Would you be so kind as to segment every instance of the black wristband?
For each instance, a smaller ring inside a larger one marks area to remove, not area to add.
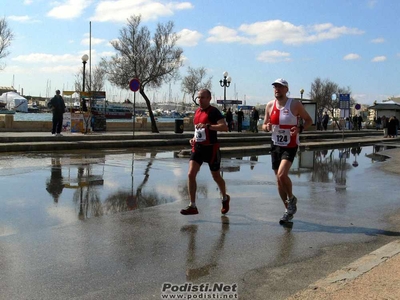
[[[299,132],[300,133],[302,133],[304,128],[304,126],[302,125],[298,125],[300,126],[296,126],[300,129]]]
[[[210,129],[211,124],[206,124],[207,129]]]

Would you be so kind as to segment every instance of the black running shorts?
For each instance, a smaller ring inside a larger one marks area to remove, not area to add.
[[[271,153],[272,169],[274,170],[278,170],[281,162],[283,160],[287,160],[293,163],[295,157],[298,149],[298,146],[289,148],[287,147],[283,147],[277,146],[272,144],[271,149]]]
[[[199,145],[197,143],[191,153],[190,160],[194,160],[195,161],[201,166],[203,162],[207,162],[211,171],[220,171],[221,155],[219,145],[220,144],[206,145]]]

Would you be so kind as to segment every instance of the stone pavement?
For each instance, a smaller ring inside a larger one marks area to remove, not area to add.
[[[319,300],[328,299],[332,300],[353,299],[400,299],[400,240],[396,240],[359,259],[347,266],[314,283],[306,289],[295,294],[288,298],[288,300],[301,299],[312,299]],[[379,166],[383,171],[400,174],[400,148],[385,150],[382,154],[390,157],[390,163]]]
[[[307,288],[293,295],[287,299],[400,299],[400,241],[396,240],[369,254],[357,260],[349,265],[314,283]],[[133,137],[132,133],[110,132],[101,134],[81,135],[68,134],[54,142],[55,138],[46,133],[39,133],[31,132],[19,133],[1,132],[0,137],[0,152],[35,150],[58,150],[53,146],[59,143],[61,150],[69,149],[71,144],[74,149],[83,148],[98,147],[101,141],[106,146],[114,147],[117,143],[121,143],[120,147],[161,145],[187,145],[187,139],[192,134],[185,134],[178,136],[172,133],[153,134],[146,134],[142,133]],[[364,143],[371,144],[385,142],[398,143],[399,139],[384,139],[380,136],[364,137],[347,137],[341,141],[341,136],[339,132],[333,140],[328,134],[319,136],[318,140],[303,141],[302,144],[305,149],[326,145],[341,145]],[[381,155],[390,156],[390,164],[384,164],[380,167],[386,172],[400,174],[400,148],[382,151]],[[226,134],[225,137],[236,141],[247,134]],[[266,143],[262,134],[253,138],[252,143]],[[229,152],[229,146],[224,150]],[[231,152],[234,147],[230,146]],[[265,145],[258,145],[264,148]]]

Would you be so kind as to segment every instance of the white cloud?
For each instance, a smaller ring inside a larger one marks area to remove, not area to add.
[[[22,62],[27,63],[34,63],[47,64],[58,63],[73,62],[80,61],[81,59],[79,55],[63,54],[65,55],[55,55],[43,53],[30,53],[32,54],[24,55],[20,55],[12,59],[14,61]]]
[[[93,38],[92,36],[91,40],[91,44],[94,45],[104,44],[108,43],[108,40],[97,38]],[[85,37],[85,38],[81,40],[81,45],[90,45],[90,39],[89,37]]]
[[[104,22],[108,21],[117,22],[125,22],[131,15],[141,15],[142,21],[155,20],[162,16],[169,16],[173,15],[175,11],[181,10],[192,9],[193,5],[189,2],[185,2],[179,3],[175,2],[171,2],[164,4],[159,1],[153,0],[121,0],[113,1],[107,0],[105,1],[100,1],[96,7],[94,16],[90,19],[94,21]]]
[[[382,62],[386,60],[387,59],[386,56],[379,56],[375,57],[370,61],[375,62]]]
[[[291,61],[290,54],[291,53],[276,51],[278,50],[273,50],[271,51],[265,51],[259,54],[259,55],[257,58],[257,60],[261,60],[260,61],[272,63],[283,62]]]
[[[40,21],[32,19],[32,18],[26,15],[24,16],[19,16],[11,15],[13,16],[8,16],[7,18],[13,21],[24,23],[33,23],[40,22]]]
[[[346,57],[345,55],[343,59],[346,60],[356,60],[361,58],[361,56],[357,54],[353,53],[349,53],[351,54],[347,54]]]
[[[52,17],[58,19],[73,19],[79,17],[82,13],[85,8],[89,6],[94,1],[92,0],[68,0],[61,4],[57,2],[55,7],[48,12],[46,16]]]
[[[25,5],[29,5],[33,3],[33,0],[24,0],[23,4]]]
[[[28,73],[26,68],[14,65],[9,65],[11,66],[6,66],[2,72],[10,74],[24,74]]]
[[[385,41],[385,39],[383,38],[377,38],[372,40],[371,39],[371,43],[384,43]]]
[[[182,46],[196,46],[201,38],[202,38],[202,34],[197,31],[193,31],[188,29],[184,29],[177,33],[180,37],[178,41],[177,40],[177,45]]]
[[[338,27],[330,23],[326,23],[309,26],[297,26],[289,22],[285,22],[280,20],[271,20],[269,21],[252,23],[239,26],[238,30],[222,26],[217,26],[210,30],[209,32],[211,36],[206,40],[210,42],[237,42],[251,44],[267,44],[279,41],[285,44],[298,45],[306,43],[312,43],[340,38],[341,36],[348,35],[359,35],[365,33],[357,28],[349,28],[344,26]]]
[[[245,38],[239,36],[237,31],[224,26],[216,26],[209,31],[209,34],[212,36],[208,38],[207,39],[208,42],[229,42],[227,43],[234,42],[244,42]]]
[[[56,66],[46,67],[39,68],[38,71],[44,73],[68,74],[72,74],[76,73],[78,69],[77,66],[59,65]]]

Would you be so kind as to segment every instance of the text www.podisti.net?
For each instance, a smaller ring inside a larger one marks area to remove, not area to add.
[[[195,284],[189,282],[182,284],[163,283],[161,290],[161,299],[238,299],[238,288],[236,283],[231,284],[221,283],[205,283]]]

